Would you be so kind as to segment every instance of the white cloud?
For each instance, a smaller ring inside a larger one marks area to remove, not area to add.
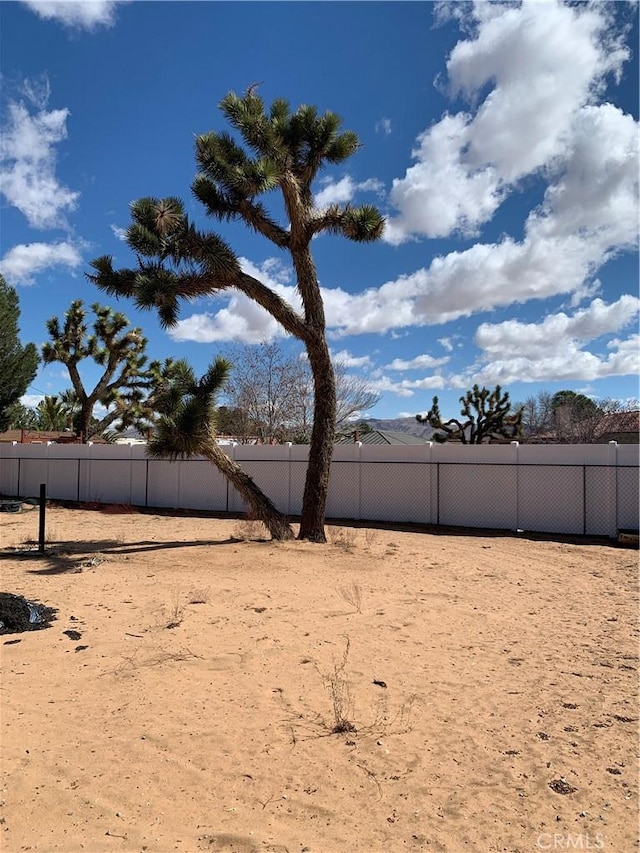
[[[356,192],[366,191],[381,192],[384,188],[383,184],[376,179],[368,179],[362,182],[355,182],[348,174],[336,182],[329,178],[323,180],[324,188],[315,196],[314,203],[315,207],[319,208],[323,208],[333,204],[341,204],[349,202],[354,198]]]
[[[355,356],[347,350],[342,350],[337,352],[331,352],[332,362],[340,364],[346,368],[356,368],[369,367],[373,364],[369,355],[359,356]]]
[[[568,341],[587,342],[618,331],[631,323],[640,310],[640,299],[626,294],[614,303],[608,304],[597,298],[589,307],[578,311],[572,316],[562,313],[547,316],[541,323],[523,323],[516,320],[509,320],[499,324],[482,323],[478,328],[475,337],[476,344],[489,356],[509,354],[518,354],[533,360],[562,353]]]
[[[45,395],[39,394],[24,394],[20,399],[21,404],[28,408],[36,408],[41,401],[44,400]]]
[[[373,390],[383,393],[383,392],[392,393],[398,396],[406,398],[414,396],[416,390],[435,389],[441,389],[445,387],[447,383],[444,377],[440,375],[435,375],[415,380],[407,380],[395,381],[380,371],[377,371],[371,376],[367,378],[367,382]]]
[[[23,0],[24,4],[40,17],[46,20],[58,20],[66,26],[73,28],[84,29],[91,31],[101,26],[112,26],[115,22],[115,14],[117,6],[128,0]]]
[[[37,274],[53,267],[66,267],[73,270],[82,264],[82,258],[80,252],[81,247],[70,242],[48,243],[37,243],[14,245],[0,261],[0,271],[11,285],[32,285]]]
[[[499,324],[482,323],[476,332],[475,341],[482,351],[479,365],[452,381],[453,387],[464,387],[474,382],[481,384],[509,383],[516,381],[554,381],[568,379],[591,381],[608,376],[637,374],[640,370],[640,353],[637,334],[625,339],[616,338],[606,343],[610,353],[606,357],[586,350],[585,346],[591,342],[620,331],[634,321],[640,309],[640,299],[626,294],[610,305],[597,298],[589,307],[570,316],[562,312],[548,316],[540,323],[523,323],[512,319]]]
[[[498,384],[507,385],[513,382],[544,382],[570,380],[592,381],[613,376],[637,375],[640,370],[640,338],[636,335],[625,340],[612,342],[612,352],[606,358],[580,348],[574,341],[566,341],[561,351],[533,362],[528,358],[517,356],[512,359],[497,359],[467,377],[454,377],[450,383],[451,387],[463,388],[475,382],[488,386]]]
[[[388,135],[392,133],[392,124],[391,119],[387,118],[383,118],[375,123],[375,129],[376,133],[382,133]]]
[[[111,223],[110,228],[115,237],[121,241],[126,241],[127,229]]]
[[[438,342],[447,352],[451,352],[453,349],[453,345],[451,342],[451,338],[448,337],[438,338]]]
[[[286,335],[285,331],[275,319],[256,303],[240,292],[231,291],[214,300],[219,303],[223,299],[229,300],[226,306],[214,312],[198,313],[179,321],[168,333],[174,341],[193,341],[202,343],[225,342],[237,342],[254,344],[272,340]],[[245,273],[257,278],[280,295],[297,311],[301,310],[301,303],[295,287],[284,284],[288,279],[290,274],[278,259],[269,258],[259,266],[244,258],[239,258],[240,266]]]
[[[525,2],[518,6],[478,3],[473,8],[475,30],[471,38],[458,42],[448,58],[447,69],[452,94],[463,94],[472,103],[488,84],[491,90],[475,110],[446,116],[421,134],[412,153],[417,162],[407,170],[404,178],[394,180],[390,198],[400,213],[388,220],[384,237],[395,245],[417,234],[440,238],[457,230],[470,234],[489,219],[521,178],[556,166],[570,152],[581,110],[594,100],[608,74],[619,74],[628,53],[617,39],[606,4],[571,6],[556,2]]]
[[[423,354],[417,356],[410,360],[405,360],[397,358],[385,366],[387,370],[400,371],[423,369],[428,369],[444,365],[450,361],[448,356],[436,358],[427,354]]]
[[[55,146],[67,137],[66,123],[69,113],[67,109],[47,110],[45,93],[41,86],[37,91],[33,89],[30,94],[30,105],[13,101],[8,104],[8,114],[0,144],[0,192],[9,204],[17,208],[26,218],[31,227],[45,229],[65,226],[64,212],[75,208],[79,194],[62,185],[55,176],[56,160]],[[29,92],[29,83],[22,87],[24,93]]]

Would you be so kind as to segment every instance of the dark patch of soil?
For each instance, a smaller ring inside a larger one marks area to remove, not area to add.
[[[0,635],[18,633],[27,631],[40,630],[49,626],[56,617],[56,609],[49,607],[37,602],[29,601],[22,596],[0,591]]]
[[[82,634],[80,632],[73,630],[67,630],[62,632],[64,634],[72,640],[76,641],[80,639],[81,639]]]
[[[557,779],[549,783],[549,787],[555,792],[559,794],[565,795],[573,793],[578,789],[568,783],[563,779]]]

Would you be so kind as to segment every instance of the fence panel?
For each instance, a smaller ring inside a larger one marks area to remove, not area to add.
[[[354,444],[335,448],[331,464],[327,499],[326,514],[329,518],[345,518],[358,519],[360,515],[360,445]]]
[[[0,495],[17,496],[20,492],[19,476],[21,460],[16,458],[9,458],[0,453]]]
[[[499,464],[448,463],[439,462],[439,524],[472,527],[508,529],[514,530],[518,527],[517,496],[517,469],[515,465]]]
[[[263,446],[245,445],[238,445],[232,448],[225,448],[232,457],[253,479],[256,484],[273,502],[278,510],[286,514],[290,513],[290,486],[289,482],[290,474],[290,445]],[[233,487],[229,485],[229,512],[245,512],[246,508],[240,496]]]
[[[40,484],[47,483],[47,492],[51,497],[55,499],[56,495],[50,492],[48,486],[48,452],[49,448],[45,445],[30,445],[31,449],[28,455],[21,455],[20,464],[20,469],[19,488],[21,497],[38,497]]]
[[[590,535],[602,535],[615,536],[617,531],[616,514],[616,487],[615,468],[602,466],[585,466],[585,498],[586,506],[585,515],[586,533]]]
[[[617,529],[638,529],[638,508],[640,500],[640,494],[638,474],[638,467],[617,466]]]
[[[614,536],[619,528],[637,529],[639,504],[638,446],[609,445],[535,446],[348,446],[335,448],[330,477],[327,516],[337,518],[358,518],[394,522],[440,523],[449,525]],[[50,498],[220,511],[241,511],[243,504],[216,468],[203,458],[177,462],[147,459],[144,447],[85,445],[0,445],[0,493],[8,497],[36,497],[43,482]],[[237,447],[230,451],[283,513],[300,515],[309,450],[308,446]]]
[[[519,469],[518,486],[518,527],[526,531],[553,532],[571,534],[583,534],[584,527],[583,466],[524,465]]]
[[[178,508],[182,506],[180,502],[180,466],[184,463],[150,459],[148,464],[147,505],[153,507]]]
[[[47,496],[52,499],[77,501],[79,493],[79,460],[64,458],[59,459],[49,458],[47,464],[46,484],[47,488]]]
[[[180,464],[178,486],[177,485],[180,505],[192,509],[204,510],[216,512],[226,512],[228,507],[227,480],[211,462],[203,457],[198,459],[182,460]]]

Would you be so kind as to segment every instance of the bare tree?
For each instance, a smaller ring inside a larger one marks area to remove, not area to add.
[[[631,432],[637,431],[639,401],[632,399],[623,401],[611,398],[598,400],[570,390],[564,390],[553,394],[542,390],[538,395],[529,397],[523,404],[518,404],[523,410],[524,440],[542,443],[591,443],[601,440],[602,436],[608,433]]]
[[[554,412],[552,402],[552,395],[548,392],[542,391],[537,395],[528,397],[524,402],[515,405],[515,409],[521,408],[523,413],[522,419],[523,435],[524,440],[534,440],[544,436],[548,436],[554,430]]]
[[[308,361],[302,353],[287,355],[279,342],[263,343],[256,346],[247,345],[229,350],[225,355],[234,366],[226,388],[226,395],[232,407],[245,412],[247,426],[253,427],[261,441],[292,441],[303,444],[310,440],[313,425],[314,393],[313,375]],[[379,396],[371,387],[365,377],[349,373],[345,363],[339,360],[334,365],[336,392],[336,431],[340,432],[349,421],[360,416],[378,402]]]
[[[373,390],[367,379],[361,375],[349,373],[344,361],[339,360],[334,362],[334,369],[336,377],[337,400],[336,429],[341,431],[350,422],[358,419],[377,404],[380,398],[379,393]]]
[[[226,352],[227,359],[233,365],[226,388],[225,394],[232,407],[246,413],[246,426],[257,430],[257,438],[266,443],[288,440],[297,427],[298,403],[305,377],[304,367],[299,356],[287,356],[279,342],[264,342],[259,345],[236,347]]]

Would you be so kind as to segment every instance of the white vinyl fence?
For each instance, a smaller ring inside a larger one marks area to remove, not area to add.
[[[391,446],[343,445],[334,449],[326,517],[560,533],[616,536],[619,529],[638,529],[639,504],[638,445],[505,445],[465,446],[450,444]],[[147,459],[144,446],[0,444],[0,494],[6,497],[38,496],[40,484],[45,482],[50,499],[240,513],[246,509],[238,495],[213,465],[203,458],[174,462]],[[226,448],[282,511],[295,516],[301,511],[308,446],[240,446]]]

